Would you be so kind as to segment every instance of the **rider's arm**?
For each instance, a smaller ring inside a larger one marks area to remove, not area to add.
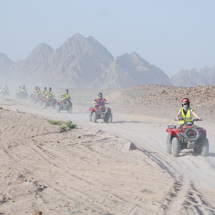
[[[176,120],[179,120],[180,114],[181,116],[181,111],[179,110],[176,116]]]
[[[202,120],[198,114],[194,111],[192,112],[195,117],[202,121]]]
[[[95,105],[97,103],[97,99],[96,97],[93,101],[93,105]]]

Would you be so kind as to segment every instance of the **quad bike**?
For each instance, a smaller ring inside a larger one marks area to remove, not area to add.
[[[28,93],[21,92],[17,92],[16,95],[16,99],[27,99],[28,97]]]
[[[6,90],[2,92],[2,96],[9,96],[10,94],[8,90]]]
[[[36,104],[39,100],[39,95],[35,95],[33,93],[30,97],[30,102],[33,102],[31,103]]]
[[[40,106],[43,106],[43,102],[45,98],[46,100],[46,98],[47,97],[40,95],[38,101]]]
[[[98,105],[94,107],[92,107],[88,110],[90,111],[89,114],[89,121],[91,121],[95,123],[96,123],[97,119],[103,119],[104,121],[104,122],[108,123],[112,123],[112,119],[113,117],[111,111],[112,110],[104,105]]]
[[[185,122],[185,123],[181,128],[177,128],[177,126],[175,125],[168,125],[167,129],[166,130],[168,133],[166,143],[167,154],[171,154],[175,157],[178,157],[181,150],[184,149],[193,149],[194,152],[203,156],[207,156],[209,152],[209,142],[206,136],[206,131],[205,129],[198,126],[194,125],[194,121],[199,121],[199,119],[195,119],[191,122]],[[181,117],[179,120],[183,120]]]
[[[54,109],[57,103],[57,100],[52,97],[50,97],[48,98],[43,99],[43,108],[45,109],[50,106],[52,106]]]
[[[70,113],[71,115],[73,108],[73,106],[70,100],[66,99],[65,99],[61,101],[58,101],[57,103],[56,112],[58,113],[62,110],[67,110],[69,114]]]

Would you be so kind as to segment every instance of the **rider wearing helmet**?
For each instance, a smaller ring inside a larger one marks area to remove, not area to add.
[[[70,99],[70,94],[68,92],[70,91],[67,89],[64,91],[66,92],[61,95],[62,100],[70,100],[71,98]]]
[[[25,85],[23,85],[22,91],[23,93],[27,93],[27,88],[26,90]]]
[[[49,90],[46,94],[46,98],[53,98],[55,96],[53,92],[52,93],[52,89],[53,88],[49,87]]]
[[[6,84],[5,87],[3,91],[8,91],[8,88]]]
[[[99,92],[97,97],[94,99],[93,104],[94,106],[98,106],[103,105],[107,103],[107,101],[103,96],[101,92]]]
[[[18,93],[21,93],[22,91],[21,86],[19,86],[18,91]]]
[[[38,91],[38,87],[37,85],[33,91],[33,94],[36,95],[37,95]]]
[[[48,91],[47,92],[47,87],[44,87],[44,91],[43,89],[42,93],[43,98],[47,93]]]
[[[40,96],[41,95],[41,91],[39,86],[36,94],[36,96]]]
[[[183,118],[183,120],[180,120],[178,123],[179,126],[183,126],[185,122],[192,122],[193,115],[201,121],[202,121],[202,120],[195,111],[191,108],[190,107],[190,102],[188,98],[183,98],[181,102],[182,107],[178,112],[176,118],[176,120],[179,120],[179,118]]]

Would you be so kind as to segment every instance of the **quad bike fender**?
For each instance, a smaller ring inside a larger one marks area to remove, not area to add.
[[[173,129],[169,129],[167,128],[166,130],[168,133],[169,134],[173,137],[178,137],[178,135],[176,135],[180,133],[176,131],[178,130]]]

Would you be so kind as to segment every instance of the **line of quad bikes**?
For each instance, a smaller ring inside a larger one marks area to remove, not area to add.
[[[166,145],[166,152],[173,155],[175,157],[179,157],[181,150],[186,149],[193,149],[194,153],[205,157],[209,154],[209,142],[206,136],[206,131],[205,129],[194,124],[195,121],[200,121],[194,118],[192,122],[184,122],[184,126],[180,127],[173,125],[168,125],[166,129],[167,134]],[[62,110],[66,110],[70,113],[72,113],[72,109],[73,105],[69,100],[58,101],[54,98],[47,98],[40,95],[36,96],[31,94],[30,98],[30,102],[35,104],[37,103],[45,109],[48,107],[53,107],[58,113]],[[103,105],[100,106],[90,107],[89,110],[89,121],[96,123],[98,119],[102,119],[106,123],[112,123],[113,116],[110,108]],[[25,99],[18,94],[17,99]],[[29,95],[24,95],[26,99]],[[183,120],[182,118],[178,120]]]
[[[39,104],[42,108],[46,109],[50,107],[51,107],[56,110],[57,113],[60,113],[61,110],[65,110],[69,113],[71,114],[73,109],[73,105],[71,101],[68,99],[66,99],[58,101],[54,98],[53,97],[49,98],[46,97],[46,95],[39,94],[37,95],[32,94],[31,96],[30,94],[30,102],[34,104]],[[90,107],[89,110],[89,121],[96,123],[98,119],[104,119],[102,120],[106,123],[112,123],[112,119],[113,117],[110,108],[105,106],[106,105],[98,105],[100,106]],[[28,95],[27,93],[19,92],[16,94],[16,98],[19,99],[28,99]]]

